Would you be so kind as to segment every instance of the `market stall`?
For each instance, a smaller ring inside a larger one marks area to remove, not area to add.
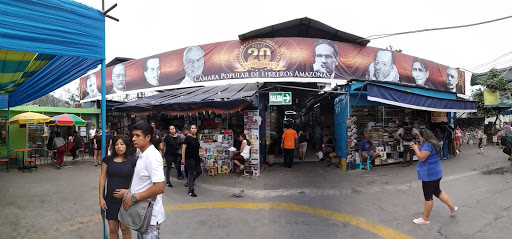
[[[348,93],[339,97],[336,101],[336,107],[339,114],[346,113],[347,117],[343,124],[343,130],[338,129],[346,140],[341,148],[347,151],[340,152],[346,159],[349,168],[353,168],[361,162],[358,152],[358,144],[365,134],[369,134],[376,151],[382,156],[376,159],[375,165],[382,165],[402,162],[404,146],[396,137],[396,133],[402,126],[405,121],[417,130],[426,129],[434,130],[436,123],[444,122],[448,124],[454,121],[454,115],[449,112],[471,112],[476,110],[475,102],[458,100],[455,94],[441,91],[428,90],[423,88],[399,86],[391,84],[356,82],[346,89]]]
[[[255,84],[241,84],[228,87],[224,86],[200,87],[175,90],[162,93],[114,107],[117,112],[124,112],[135,122],[142,120],[155,123],[158,130],[166,132],[169,126],[173,125],[179,130],[195,125],[198,127],[198,138],[201,145],[200,154],[202,161],[202,168],[204,172],[209,167],[216,167],[217,173],[222,174],[233,172],[233,165],[231,161],[232,147],[236,146],[239,134],[243,132],[252,143],[251,148],[251,157],[248,161],[248,166],[244,173],[258,176],[260,172],[259,135],[259,127],[261,119],[254,101],[254,96],[257,88]]]

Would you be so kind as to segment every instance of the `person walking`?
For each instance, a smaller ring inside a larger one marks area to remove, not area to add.
[[[56,167],[59,169],[63,168],[62,167],[64,155],[66,151],[66,147],[65,146],[66,142],[65,142],[64,138],[61,137],[61,133],[60,132],[56,132],[56,136],[53,141],[54,147],[57,151],[57,154]]]
[[[290,168],[292,167],[294,156],[295,149],[298,145],[298,139],[297,132],[290,126],[292,125],[287,125],[286,128],[287,128],[283,133],[281,143],[281,148],[283,149],[284,155],[284,166]]]
[[[143,121],[136,124],[133,129],[133,136],[132,140],[134,145],[140,153],[134,171],[133,180],[132,178],[130,189],[124,196],[122,200],[122,206],[124,210],[129,209],[136,202],[150,199],[154,199],[153,209],[149,227],[145,232],[137,232],[137,238],[147,238],[156,239],[160,238],[160,226],[165,219],[165,212],[163,207],[162,196],[165,190],[163,163],[161,155],[154,146],[152,137],[153,133],[153,129],[149,123]]]
[[[183,127],[180,134],[178,136],[178,164],[176,164],[181,166],[180,173],[178,176],[178,180],[184,180],[183,173],[188,181],[188,172],[187,168],[183,165],[181,163],[182,158],[183,160],[182,153],[182,146],[185,139],[187,135],[189,135],[190,132],[188,128],[184,127]],[[188,187],[188,185],[185,186]]]
[[[299,148],[300,160],[305,160],[306,153],[309,139],[309,134],[307,131],[303,131],[302,128],[299,132],[298,136],[299,140]]]
[[[131,238],[131,232],[130,228],[119,222],[118,216],[122,203],[122,197],[129,189],[137,161],[137,159],[134,155],[134,148],[127,136],[121,135],[113,138],[113,147],[111,156],[106,156],[103,160],[99,183],[99,205],[106,213],[106,218],[108,221],[110,238],[119,238],[119,230],[121,230],[123,239]],[[105,184],[107,184],[107,189],[105,194]]]
[[[418,130],[411,126],[410,127],[408,122],[404,122],[402,128],[401,128],[397,131],[396,136],[401,142],[403,146],[403,167],[410,166],[412,165],[414,152],[410,147],[410,146],[416,139],[419,134]]]
[[[445,160],[450,156],[449,151],[450,132],[450,130],[448,124],[444,123],[443,124],[442,129],[441,129],[444,134],[443,144],[442,149],[442,159]]]
[[[456,154],[459,154],[461,152],[462,138],[462,131],[460,127],[458,125],[455,130],[455,140]]]
[[[53,153],[54,147],[54,140],[56,136],[56,135],[55,131],[51,131],[46,147],[48,151],[49,155],[52,160],[55,160],[55,154]]]
[[[107,127],[105,133],[106,142],[105,143],[106,155],[110,155],[112,153],[110,152],[111,148],[110,147],[112,143],[111,138],[112,140],[111,128],[109,127]]]
[[[320,122],[315,128],[315,140],[314,138],[316,150],[317,152],[321,152],[322,150],[323,137],[322,130],[322,125]]]
[[[422,185],[425,202],[424,205],[424,210],[422,216],[412,221],[416,224],[429,224],[430,222],[429,218],[433,207],[433,196],[436,196],[440,200],[447,205],[453,217],[458,209],[451,201],[446,192],[440,190],[440,182],[442,178],[442,169],[440,160],[441,148],[439,143],[430,130],[426,129],[420,131],[420,146],[413,142],[410,146],[414,151],[419,161],[417,165],[417,171],[418,179],[422,181]]]
[[[95,156],[94,149],[94,137],[96,133],[95,124],[93,124],[92,123],[91,128],[89,131],[89,154],[92,158],[93,157]]]
[[[173,162],[177,172],[178,179],[182,174],[181,169],[181,163],[178,162],[178,158],[179,142],[178,134],[174,125],[169,125],[169,133],[165,136],[163,141],[165,145],[165,152],[163,155],[166,161],[166,185],[169,187],[173,187],[170,181],[170,174],[172,167]]]
[[[198,177],[202,174],[201,161],[199,156],[199,152],[200,144],[197,138],[197,126],[193,124],[190,128],[190,134],[186,136],[182,146],[182,157],[181,164],[187,168],[188,174],[188,182],[185,184],[188,188],[188,194],[192,197],[198,197],[194,190],[194,184]]]
[[[101,151],[103,146],[102,144],[101,129],[97,129],[94,138],[94,164],[95,168],[100,162],[101,156]]]

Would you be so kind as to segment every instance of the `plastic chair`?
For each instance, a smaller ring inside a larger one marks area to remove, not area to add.
[[[6,167],[8,173],[9,171],[9,159],[7,158],[4,159],[3,157],[1,160],[0,158],[0,162],[5,162],[6,163]]]
[[[359,170],[363,169],[366,164],[366,167],[367,165],[366,170],[370,170],[371,167],[370,162],[370,156],[368,156],[366,160],[366,162],[365,164],[362,160],[361,163],[358,165],[360,165],[359,168]]]
[[[40,153],[40,149],[34,149],[30,152],[29,157],[30,158],[35,159],[35,160],[39,159],[41,164],[42,164],[42,159]]]
[[[30,151],[27,158],[24,160],[23,171],[23,173],[25,169],[29,169],[31,173],[32,172],[32,168],[35,168],[37,172],[37,158],[41,155],[37,154],[36,153],[36,149],[35,149],[31,151]]]

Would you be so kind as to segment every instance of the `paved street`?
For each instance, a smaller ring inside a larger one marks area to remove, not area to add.
[[[325,162],[299,162],[290,169],[279,166],[268,168],[258,177],[238,179],[235,175],[201,176],[196,185],[197,198],[189,197],[182,181],[173,180],[174,188],[166,188],[164,199],[167,220],[161,226],[161,238],[481,238],[510,238],[512,218],[512,169],[505,156],[497,146],[486,146],[484,155],[478,155],[476,147],[464,145],[461,155],[443,162],[443,177],[441,187],[459,208],[458,215],[452,219],[445,205],[435,198],[430,225],[414,225],[411,220],[420,216],[423,209],[423,198],[420,181],[416,179],[415,167],[402,168],[400,164],[380,167],[367,171],[356,170],[345,172]],[[0,234],[2,238],[102,238],[102,225],[97,199],[99,167],[94,167],[91,160],[78,161],[75,167],[58,170],[49,165],[41,166],[37,172],[0,171],[0,200],[3,204],[0,210]],[[233,199],[232,194],[245,189],[244,197]]]

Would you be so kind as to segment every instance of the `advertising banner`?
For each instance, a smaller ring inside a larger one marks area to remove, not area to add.
[[[107,94],[119,94],[149,89],[165,89],[185,87],[213,81],[238,80],[242,83],[244,79],[257,78],[263,83],[267,79],[281,78],[282,82],[292,78],[296,80],[307,82],[317,79],[349,80],[354,79],[387,82],[417,86],[463,94],[465,83],[464,73],[459,70],[430,61],[397,52],[377,48],[321,39],[303,38],[264,38],[260,39],[227,41],[189,47],[119,64],[106,69],[106,82]],[[80,92],[81,100],[100,98],[100,71],[80,78]]]
[[[487,107],[508,107],[512,106],[512,99],[509,94],[505,94],[505,93],[499,91],[495,92],[488,90],[484,90],[484,106]]]
[[[445,112],[431,112],[431,121],[432,123],[447,122],[447,113]]]

